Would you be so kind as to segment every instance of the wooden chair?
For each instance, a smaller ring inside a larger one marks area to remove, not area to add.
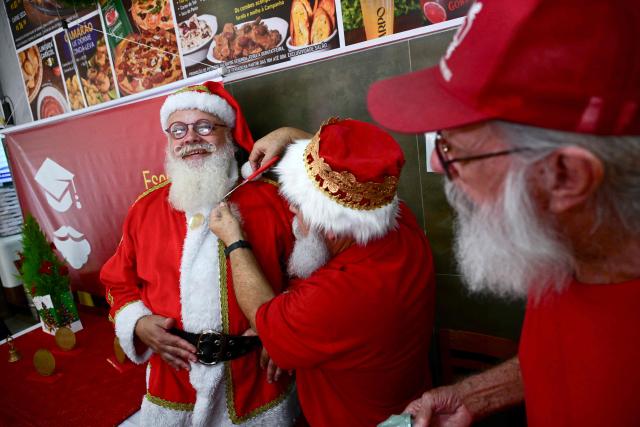
[[[485,370],[516,355],[518,348],[517,342],[508,339],[472,332],[441,328],[438,332],[439,355],[439,378],[442,385],[450,384],[467,375]]]

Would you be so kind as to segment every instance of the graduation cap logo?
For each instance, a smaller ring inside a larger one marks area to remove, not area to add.
[[[47,201],[52,208],[59,212],[65,212],[71,207],[74,198],[77,209],[81,209],[82,206],[76,191],[73,179],[75,175],[47,157],[46,158],[36,174],[35,179],[38,184],[43,187]]]

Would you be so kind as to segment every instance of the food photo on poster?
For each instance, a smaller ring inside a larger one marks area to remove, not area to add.
[[[368,40],[372,40],[461,17],[465,15],[474,0],[341,0],[342,19],[345,37],[345,44],[350,45],[363,42]]]
[[[156,88],[183,78],[181,63],[169,0],[100,0],[101,12],[107,27],[108,41],[114,64],[117,85],[121,96],[129,95]]]
[[[60,32],[55,37],[57,47],[60,57],[69,104],[73,110],[106,102],[117,98],[114,75],[111,62],[108,55],[105,39],[99,16],[96,14],[70,27],[67,32]],[[73,48],[73,56],[70,46]]]
[[[62,27],[61,18],[71,22],[95,10],[95,3],[84,1],[58,0],[4,0],[5,5],[16,49],[19,49],[44,36]]]
[[[61,68],[58,59],[53,38],[47,38],[18,52],[18,56],[24,83],[34,120],[38,120],[58,115],[70,111],[69,105],[66,98],[62,78]]]
[[[337,47],[337,38],[336,9],[334,0],[315,0],[313,9],[308,0],[293,0],[291,8],[290,25],[291,33],[287,41],[287,47],[290,52],[296,52],[302,50],[302,52],[312,52],[329,49],[334,40],[333,46]]]
[[[275,64],[287,61],[291,57],[320,50],[325,50],[339,47],[337,34],[335,4],[334,0],[316,0],[312,6],[308,0],[261,0],[245,2],[222,1],[174,0],[174,8],[178,25],[178,35],[187,77],[193,76],[225,66],[227,73],[231,73]]]

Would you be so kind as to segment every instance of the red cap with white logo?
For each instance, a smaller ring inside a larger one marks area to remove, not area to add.
[[[368,105],[372,117],[385,127],[399,132],[418,133],[461,126],[491,119],[499,119],[559,130],[606,135],[640,135],[640,5],[631,0],[612,1],[608,0],[481,0],[474,3],[438,66],[374,83],[369,90]]]

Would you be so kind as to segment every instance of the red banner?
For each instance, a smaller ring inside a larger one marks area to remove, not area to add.
[[[6,134],[9,160],[23,214],[31,213],[69,266],[73,289],[86,291],[98,295],[105,294],[99,279],[99,271],[105,261],[113,254],[121,236],[121,227],[128,208],[142,192],[164,179],[164,158],[166,139],[159,124],[159,109],[165,97],[158,97],[50,124]]]

